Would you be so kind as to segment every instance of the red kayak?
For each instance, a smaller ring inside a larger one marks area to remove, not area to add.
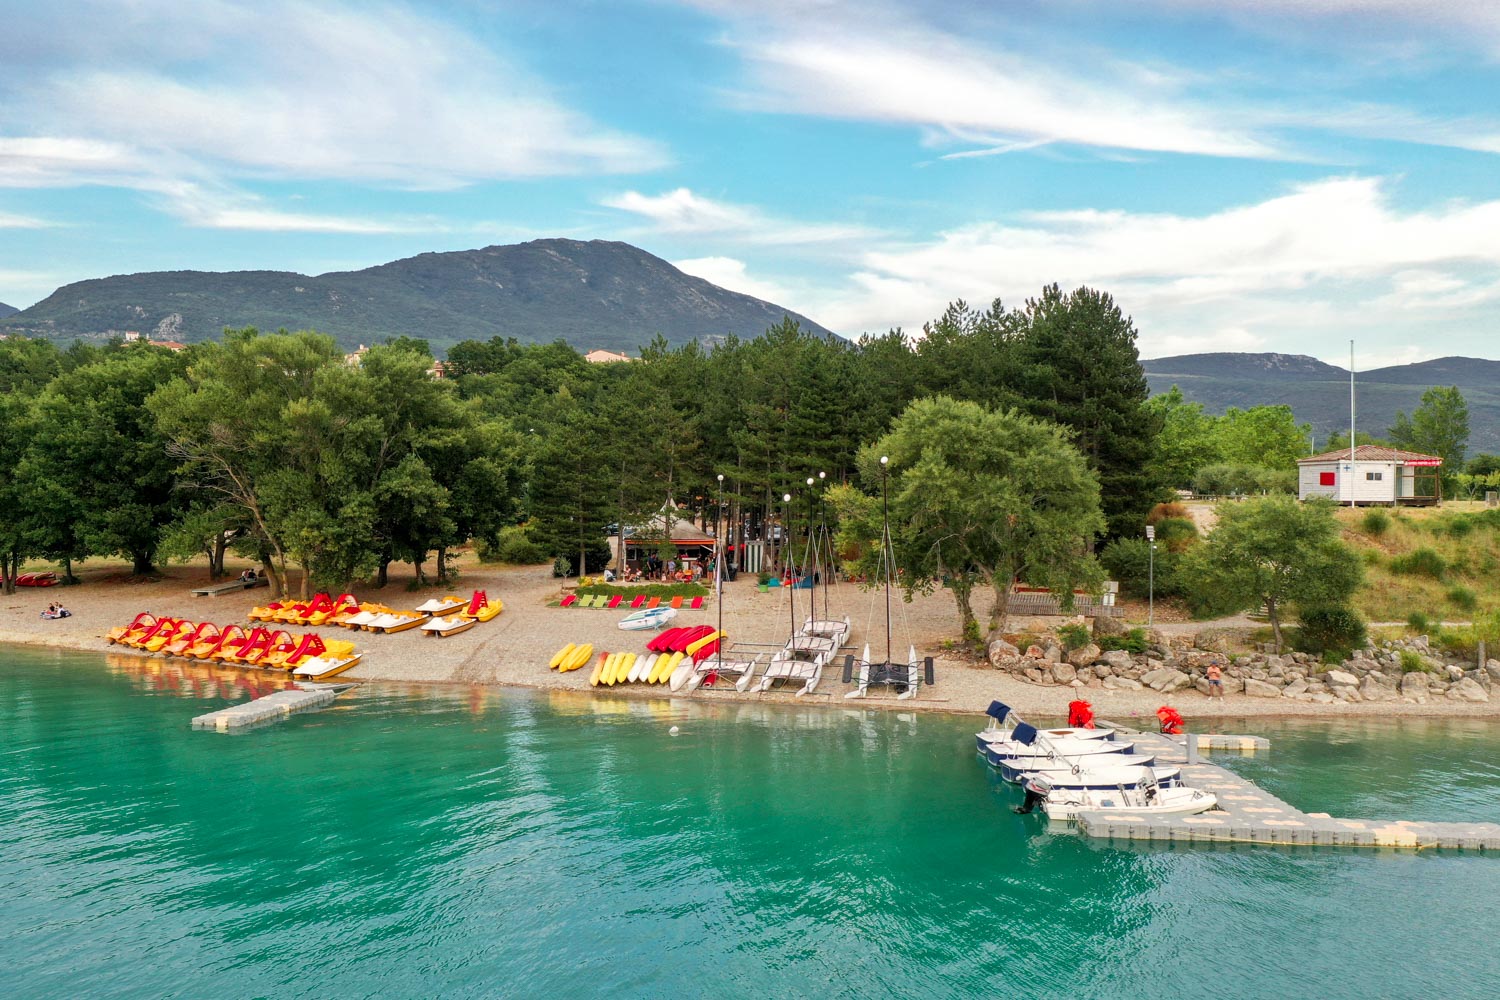
[[[45,587],[57,585],[59,581],[54,572],[20,574],[15,581],[16,586],[35,587]]]

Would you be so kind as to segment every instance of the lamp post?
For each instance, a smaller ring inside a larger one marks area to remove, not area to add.
[[[1148,525],[1145,530],[1149,546],[1148,563],[1148,627],[1153,626],[1154,614],[1154,553],[1156,548],[1155,541],[1155,529],[1154,525]]]
[[[883,525],[880,561],[885,577],[884,585],[885,603],[885,660],[888,665],[891,660],[891,635],[890,592],[894,567],[894,551],[889,532],[888,491],[887,487],[888,457],[883,455],[880,459],[882,482]]]

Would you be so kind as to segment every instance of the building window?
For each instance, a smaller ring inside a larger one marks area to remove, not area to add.
[[[1319,472],[1319,486],[1335,486],[1336,475],[1334,472]]]
[[[1366,477],[1367,481],[1379,481],[1383,479],[1383,472],[1367,472]]]

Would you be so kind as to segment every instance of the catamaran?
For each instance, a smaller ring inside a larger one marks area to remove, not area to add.
[[[736,690],[742,692],[749,687],[760,662],[760,654],[748,659],[731,659],[726,656],[727,637],[723,629],[723,607],[724,603],[723,572],[725,557],[723,544],[724,530],[717,528],[717,513],[714,549],[714,583],[717,614],[717,636],[707,648],[707,656],[696,660],[682,687],[689,693],[701,686],[716,687],[720,678],[733,678]],[[720,487],[720,510],[723,509],[722,491],[723,475],[718,476]]]

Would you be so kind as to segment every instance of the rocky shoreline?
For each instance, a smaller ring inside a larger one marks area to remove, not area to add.
[[[1038,686],[1066,686],[1084,690],[1129,691],[1153,690],[1167,696],[1190,688],[1208,695],[1207,669],[1214,664],[1220,667],[1225,694],[1270,699],[1280,698],[1318,705],[1369,702],[1402,702],[1421,706],[1438,699],[1473,704],[1488,704],[1493,687],[1500,682],[1500,660],[1488,659],[1482,668],[1457,662],[1431,646],[1426,636],[1381,643],[1361,650],[1334,666],[1304,652],[1231,653],[1226,637],[1211,630],[1194,635],[1147,634],[1145,652],[1101,648],[1095,641],[1068,650],[1058,638],[1047,636],[1023,650],[1007,639],[990,642],[987,656],[992,667]]]

